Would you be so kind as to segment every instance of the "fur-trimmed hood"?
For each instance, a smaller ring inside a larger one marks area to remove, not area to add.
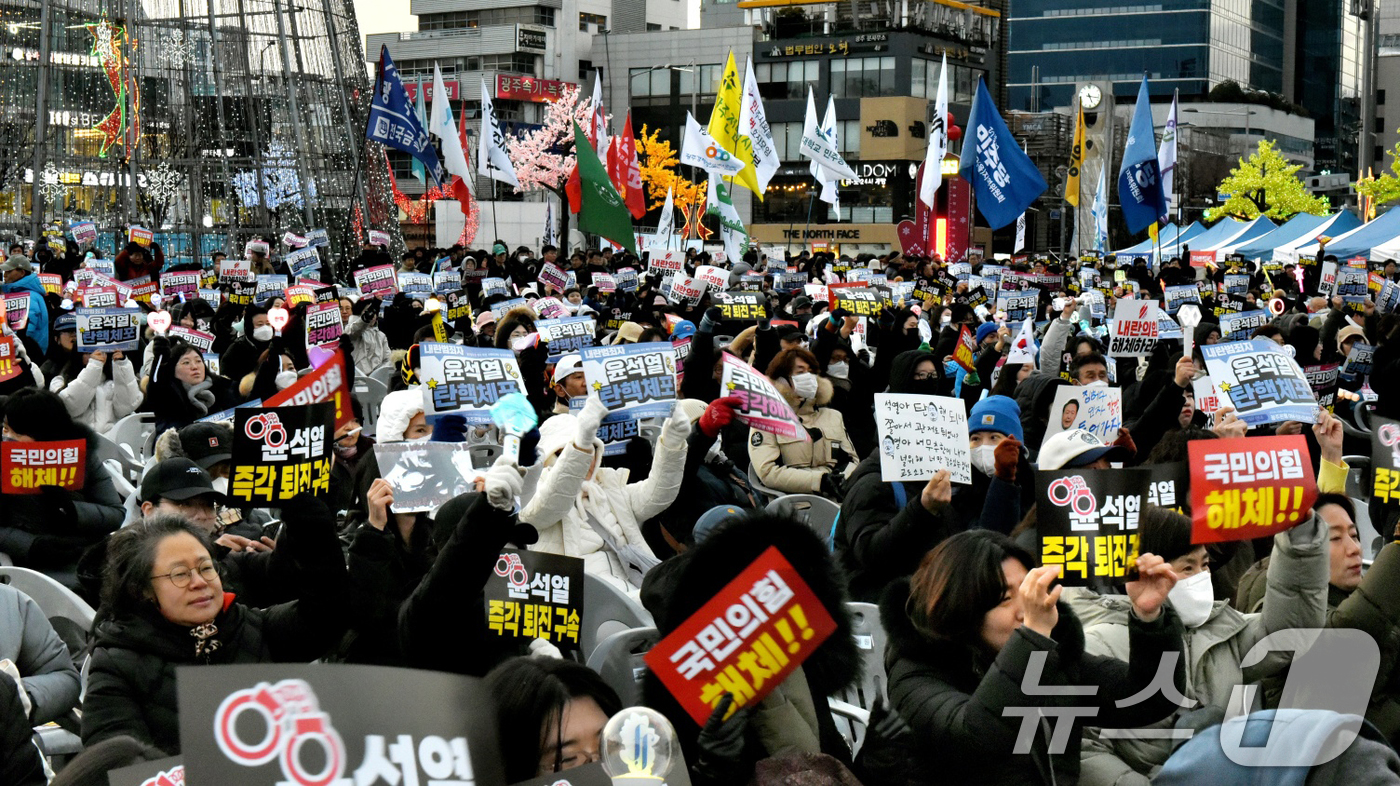
[[[888,647],[885,655],[887,670],[898,660],[904,659],[927,664],[941,672],[941,677],[964,692],[972,692],[996,656],[978,647],[946,639],[932,639],[916,629],[906,610],[912,584],[908,577],[893,581],[886,589],[879,604],[882,625],[887,635]],[[1066,602],[1061,601],[1056,605],[1060,616],[1051,634],[1058,646],[1059,657],[1069,671],[1076,671],[1085,651],[1085,637],[1082,624]]]
[[[789,380],[781,378],[773,381],[776,388],[795,411],[802,414],[809,413],[818,408],[826,406],[832,399],[834,392],[834,386],[827,378],[818,376],[818,391],[814,398],[805,400],[800,399],[792,388]]]

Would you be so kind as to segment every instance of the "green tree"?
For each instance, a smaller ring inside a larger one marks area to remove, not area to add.
[[[1361,179],[1352,186],[1361,197],[1370,197],[1376,205],[1385,204],[1400,199],[1400,144],[1397,144],[1392,153],[1391,173],[1382,173],[1379,177],[1370,176]]]
[[[1279,153],[1271,140],[1261,140],[1255,153],[1247,159],[1239,159],[1239,165],[1218,185],[1218,192],[1230,195],[1226,202],[1205,212],[1205,220],[1215,220],[1225,215],[1250,220],[1262,215],[1279,221],[1301,213],[1324,215],[1331,211],[1327,198],[1311,194],[1296,173],[1302,168],[1302,164],[1292,164]]]

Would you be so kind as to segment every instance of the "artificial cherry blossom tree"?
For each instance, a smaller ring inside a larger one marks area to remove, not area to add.
[[[560,99],[547,106],[544,121],[541,127],[522,136],[510,136],[506,151],[514,166],[519,185],[517,193],[545,190],[555,193],[561,204],[561,230],[559,236],[568,247],[570,213],[566,191],[567,182],[576,164],[573,124],[576,120],[586,133],[591,129],[590,101],[580,100],[578,87],[568,86]]]

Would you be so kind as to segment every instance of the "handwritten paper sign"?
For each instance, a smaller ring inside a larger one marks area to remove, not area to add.
[[[1301,368],[1274,341],[1264,338],[1200,346],[1209,374],[1217,386],[1229,399],[1239,418],[1251,426],[1288,421],[1315,424],[1317,405],[1311,386]]]
[[[1116,440],[1123,421],[1121,389],[1101,386],[1075,386],[1063,385],[1058,388],[1050,410],[1045,439],[1063,431],[1081,429],[1089,432],[1106,444]]]
[[[36,495],[42,493],[42,486],[55,486],[72,491],[81,491],[84,482],[87,444],[82,438],[72,440],[24,442],[7,440],[0,444],[0,492],[7,494]]]
[[[425,380],[423,387],[425,412],[429,414],[460,413],[471,424],[488,425],[492,422],[488,408],[510,393],[525,393],[521,372],[514,353],[507,349],[482,348],[435,342],[420,343],[420,377]]]
[[[1135,578],[1139,543],[1138,526],[1142,507],[1148,496],[1152,476],[1149,471],[1138,469],[1067,469],[1036,472],[1038,532],[1042,566],[1061,565],[1060,580],[1065,586],[1086,586],[1091,584],[1118,583]]]
[[[881,393],[875,395],[875,412],[878,431],[882,479],[887,482],[906,481],[928,481],[940,470],[948,470],[954,483],[971,484],[971,458],[966,409],[961,399],[930,395]]]
[[[1200,544],[1267,537],[1291,528],[1304,520],[1318,493],[1305,439],[1301,434],[1190,441],[1187,445],[1190,467],[1190,494],[1192,509],[1192,543]]]
[[[769,379],[733,355],[725,352],[722,356],[723,368],[721,386],[725,395],[738,398],[742,404],[735,412],[740,422],[752,428],[782,437],[810,441],[810,436],[789,404]]]

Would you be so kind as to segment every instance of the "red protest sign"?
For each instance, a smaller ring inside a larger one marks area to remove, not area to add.
[[[1191,251],[1189,257],[1191,267],[1200,267],[1213,266],[1216,260],[1216,253],[1213,251]]]
[[[974,370],[974,355],[976,348],[975,336],[965,323],[961,328],[957,344],[954,349],[953,356],[954,361],[965,370],[970,372]]]
[[[729,713],[762,700],[824,642],[836,630],[836,623],[777,547],[770,547],[705,605],[660,642],[644,657],[647,665],[698,724],[703,725],[725,692],[735,696]]]
[[[0,493],[33,495],[40,494],[42,486],[53,486],[76,491],[83,487],[87,443],[82,439],[41,442],[6,441],[0,444]]]
[[[334,428],[338,429],[352,419],[353,413],[350,401],[351,391],[347,381],[346,364],[343,352],[336,350],[334,356],[319,367],[305,375],[295,383],[277,394],[264,400],[263,407],[295,406],[329,401],[335,405]]]
[[[0,336],[0,382],[8,381],[19,375],[21,371],[15,338],[11,336]]]
[[[1190,469],[1190,489],[1193,517],[1192,542],[1198,544],[1251,539],[1273,535],[1301,523],[1315,500],[1317,491],[1305,439],[1300,435],[1191,441],[1188,445]]]

